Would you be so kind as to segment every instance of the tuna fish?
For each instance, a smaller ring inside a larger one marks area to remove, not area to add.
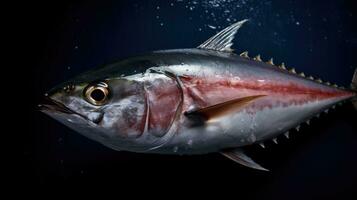
[[[284,134],[287,138],[291,129],[299,130],[301,123],[309,123],[309,120],[322,112],[326,112],[340,102],[356,99],[357,76],[355,71],[351,89],[342,88],[301,73],[297,73],[295,69],[287,69],[284,64],[277,66],[270,60],[264,63],[259,56],[249,58],[247,51],[236,55],[231,48],[236,31],[248,20],[244,20],[233,24],[212,37],[196,48],[156,51],[143,55],[126,59],[122,61],[84,73],[52,89],[45,95],[48,102],[39,106],[43,112],[83,135],[113,149],[144,153],[175,154],[204,154],[212,152],[219,152],[225,156],[241,164],[255,169],[266,170],[243,153],[242,147],[259,143],[263,148],[265,140],[277,143],[277,136]]]

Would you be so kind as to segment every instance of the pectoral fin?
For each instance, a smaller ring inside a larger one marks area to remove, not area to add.
[[[186,112],[185,114],[189,116],[192,115],[198,115],[200,116],[207,121],[219,117],[221,117],[228,114],[237,112],[240,109],[258,98],[265,96],[266,95],[257,95],[253,96],[250,96],[231,100],[221,103],[203,108],[202,108],[195,110]]]
[[[221,154],[234,161],[240,164],[251,168],[265,171],[269,171],[268,169],[264,168],[252,160],[251,158],[244,154],[243,150],[238,148],[232,150],[222,151]]]

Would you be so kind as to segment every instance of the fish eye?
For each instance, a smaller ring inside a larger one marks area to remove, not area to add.
[[[100,83],[92,84],[88,85],[84,91],[84,95],[87,101],[92,104],[98,106],[103,105],[107,102],[109,94],[108,84],[101,82]]]

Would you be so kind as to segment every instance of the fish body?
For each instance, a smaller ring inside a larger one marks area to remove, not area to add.
[[[146,153],[175,154],[199,154],[218,152],[244,165],[258,169],[264,169],[241,152],[241,147],[270,140],[276,141],[277,135],[286,134],[291,129],[296,128],[340,102],[356,98],[356,92],[329,85],[291,70],[286,70],[284,66],[275,66],[272,61],[264,62],[259,57],[249,58],[246,53],[239,55],[233,53],[230,49],[234,35],[246,20],[231,25],[196,48],[157,51],[144,55],[126,59],[117,63],[85,73],[51,90],[47,98],[53,103],[42,105],[42,111],[80,133],[112,149]]]

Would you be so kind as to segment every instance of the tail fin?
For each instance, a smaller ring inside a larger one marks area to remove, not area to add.
[[[351,85],[351,89],[355,91],[357,91],[357,68],[356,68],[354,73]],[[357,97],[353,99],[352,98],[352,102],[356,110],[357,108]]]

